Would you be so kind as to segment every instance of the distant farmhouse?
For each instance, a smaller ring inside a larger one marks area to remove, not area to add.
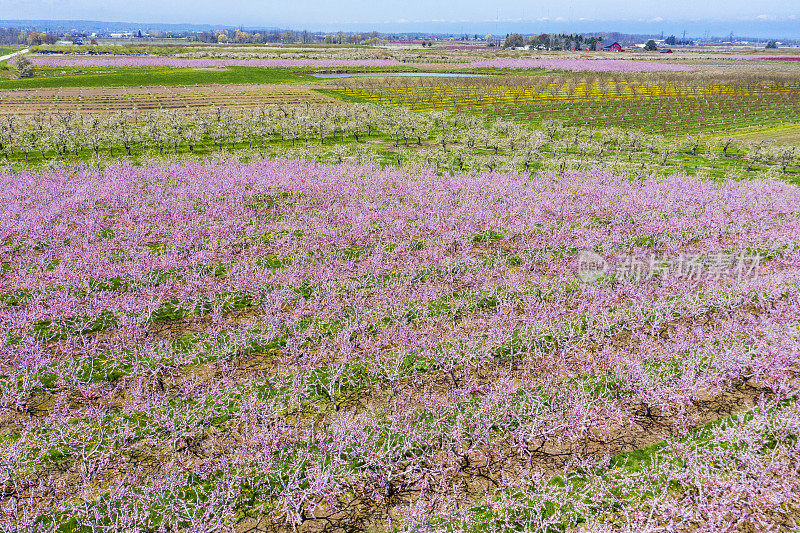
[[[611,44],[603,47],[603,50],[607,51],[616,52],[624,52],[623,47],[617,42],[615,42]]]

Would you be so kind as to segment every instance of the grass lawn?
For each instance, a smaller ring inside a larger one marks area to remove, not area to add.
[[[19,45],[0,45],[0,56],[3,56],[14,52],[23,49],[23,46]]]
[[[241,67],[229,67],[224,70],[210,70],[177,68],[124,67],[112,69],[85,69],[80,71],[61,68],[55,69],[38,69],[43,75],[37,78],[6,80],[0,81],[0,89],[83,87],[139,86],[170,85],[246,84],[286,83],[318,81],[317,79],[304,74],[300,74],[284,68]],[[57,71],[59,75],[51,75]],[[61,75],[64,70],[68,74]]]
[[[432,69],[420,69],[402,66],[384,67],[302,67],[289,69],[280,67],[246,67],[233,66],[219,69],[160,67],[114,67],[92,68],[50,67],[37,67],[37,78],[21,80],[17,79],[0,81],[0,89],[83,87],[139,86],[167,85],[248,84],[310,82],[324,83],[328,80],[312,77],[310,73],[428,72]],[[542,69],[525,70],[517,72],[498,69],[481,68],[446,71],[453,74],[478,74],[486,76],[535,76],[547,73]],[[387,82],[396,78],[387,77]]]

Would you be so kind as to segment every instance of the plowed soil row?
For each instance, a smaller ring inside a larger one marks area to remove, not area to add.
[[[200,109],[212,107],[243,108],[252,108],[268,104],[324,103],[334,101],[333,99],[303,87],[280,85],[221,85],[217,86],[178,86],[87,88],[33,89],[0,91],[0,114],[29,115],[40,112],[57,113],[77,112],[86,113],[168,109]]]

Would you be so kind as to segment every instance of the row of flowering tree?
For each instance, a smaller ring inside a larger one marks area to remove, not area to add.
[[[690,78],[673,74],[650,75],[615,73],[563,73],[558,75],[529,77],[515,76],[444,80],[406,79],[392,83],[373,81],[339,81],[338,93],[346,97],[371,102],[403,105],[413,110],[444,110],[511,117],[538,123],[555,117],[570,125],[603,127],[618,126],[671,135],[704,132],[725,132],[732,129],[793,123],[800,110],[800,84],[791,77],[776,75],[759,79],[744,75],[708,76],[694,75]]]
[[[6,531],[329,531],[390,529],[399,531],[554,530],[656,531],[671,523],[695,530],[780,529],[796,509],[798,482],[800,314],[800,190],[774,180],[711,181],[683,176],[634,180],[599,169],[577,173],[470,172],[443,175],[426,166],[326,165],[295,159],[225,160],[133,164],[125,159],[99,168],[72,165],[0,174],[0,525]]]
[[[782,174],[797,173],[799,151],[791,145],[741,142],[730,136],[713,142],[703,141],[697,136],[687,136],[677,140],[620,128],[599,129],[566,127],[560,121],[546,120],[533,127],[505,117],[487,118],[444,111],[413,112],[400,108],[369,104],[348,105],[289,105],[265,106],[255,110],[235,110],[220,108],[207,112],[124,112],[112,115],[38,114],[22,119],[9,115],[0,120],[0,151],[7,159],[21,161],[67,158],[85,158],[92,154],[118,155],[197,153],[235,149],[257,150],[262,154],[279,155],[287,149],[306,146],[319,152],[327,147],[342,151],[341,145],[368,143],[376,153],[382,152],[385,160],[399,162],[439,151],[434,157],[439,161],[449,158],[452,171],[473,168],[496,168],[500,160],[515,159],[524,170],[539,168],[538,162],[568,158],[603,164],[613,161],[638,162],[678,168],[688,160],[697,167],[715,168],[719,159],[748,171],[778,168]]]

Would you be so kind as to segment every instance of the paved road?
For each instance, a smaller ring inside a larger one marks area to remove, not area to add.
[[[0,56],[0,62],[5,61],[14,57],[21,54],[27,53],[30,49],[25,49],[18,51],[8,55]]]

